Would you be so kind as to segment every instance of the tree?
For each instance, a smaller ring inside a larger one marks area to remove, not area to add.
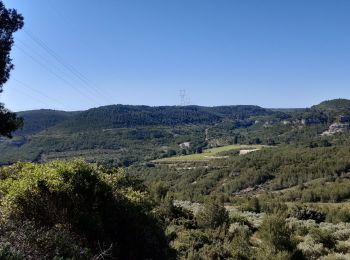
[[[212,228],[214,229],[225,224],[229,222],[229,216],[227,211],[220,202],[213,200],[209,200],[209,201],[205,203],[204,207],[197,215],[197,220],[199,225],[204,228]]]
[[[15,113],[13,113],[6,109],[2,103],[0,103],[0,136],[5,136],[9,138],[13,137],[11,133],[19,128],[23,125],[23,121],[22,119],[17,117]]]
[[[13,44],[14,44],[13,33],[22,28],[24,24],[22,15],[18,14],[16,10],[12,9],[7,9],[1,1],[0,3],[0,94],[3,90],[3,86],[8,80],[10,76],[10,72],[14,67],[10,54]],[[0,103],[0,135],[11,137],[11,133],[17,129],[22,126],[22,120],[13,113],[6,109],[2,103]]]
[[[257,259],[300,259],[304,259],[301,251],[296,248],[296,244],[293,238],[292,230],[289,229],[286,225],[284,216],[280,214],[274,214],[270,215],[267,215],[259,229],[260,238],[264,242],[260,250],[258,250],[258,255]]]
[[[254,198],[249,198],[247,204],[245,208],[244,206],[244,210],[249,211],[255,212],[256,213],[260,213],[261,211],[261,207],[259,199],[256,197],[252,197]]]
[[[268,215],[264,220],[259,230],[260,236],[263,241],[269,246],[274,253],[277,253],[277,251],[290,251],[293,247],[291,241],[291,232],[286,225],[284,217],[279,215],[275,214],[273,215]]]

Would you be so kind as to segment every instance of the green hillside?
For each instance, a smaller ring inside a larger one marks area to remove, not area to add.
[[[62,122],[73,116],[78,114],[80,112],[70,112],[60,111],[54,110],[43,109],[39,110],[36,110],[19,112],[16,114],[24,119],[24,125],[22,129],[19,130],[14,134],[19,136],[24,135],[33,134],[49,128]]]
[[[274,113],[270,111],[256,106],[241,106],[211,107],[189,106],[179,107],[181,106],[169,106],[157,107],[141,106],[119,105],[111,105],[87,110],[72,118],[66,121],[58,127],[66,129],[77,130],[84,128],[91,129],[114,128],[130,127],[151,126],[157,125],[168,126],[187,124],[214,124],[226,119],[236,120],[240,119],[243,120],[255,116],[260,116]]]
[[[256,106],[226,106],[212,107],[190,106],[165,106],[159,107],[118,105],[106,106],[79,112],[69,112],[49,110],[42,110],[19,112],[18,114],[24,118],[24,128],[15,133],[14,139],[0,139],[0,164],[10,164],[19,160],[44,162],[57,158],[63,159],[84,158],[91,162],[97,162],[109,165],[126,165],[178,155],[185,155],[198,153],[209,148],[236,144],[249,145],[266,145],[287,144],[305,142],[318,142],[321,136],[331,123],[339,120],[339,115],[346,105],[333,105],[335,113],[327,113],[316,107],[325,107],[324,102],[317,106],[310,109],[266,109]],[[188,147],[183,147],[181,143],[189,143]],[[337,99],[332,103],[340,103]],[[343,99],[342,103],[347,104]]]
[[[319,104],[312,107],[314,109],[325,111],[331,111],[338,112],[343,113],[341,112],[349,113],[350,111],[350,100],[344,99],[335,99],[333,100],[329,100],[322,102]]]

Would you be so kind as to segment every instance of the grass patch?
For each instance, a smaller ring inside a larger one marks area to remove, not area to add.
[[[204,150],[203,153],[187,155],[170,157],[157,160],[153,162],[160,163],[172,162],[195,161],[207,161],[212,159],[223,158],[228,157],[220,155],[221,153],[229,151],[240,150],[260,149],[267,146],[261,145],[228,145],[226,146],[218,147]]]

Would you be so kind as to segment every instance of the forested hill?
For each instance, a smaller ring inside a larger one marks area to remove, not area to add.
[[[226,119],[246,119],[252,116],[257,116],[275,114],[272,111],[256,106],[243,105],[239,106],[204,107],[198,106],[162,106],[158,107],[142,106],[120,105],[112,105],[90,109],[80,113],[76,116],[71,118],[59,126],[65,128],[77,130],[83,128],[96,129],[144,126],[161,125],[170,126],[184,124],[214,124]]]
[[[350,116],[350,100],[344,99],[334,99],[336,100],[331,100],[325,101],[317,105],[313,106],[312,107],[311,109],[324,112],[325,113],[329,116],[331,117],[338,116]]]
[[[348,130],[350,119],[350,100],[339,99],[324,102],[311,108],[299,109],[266,109],[258,106],[246,105],[209,107],[195,106],[167,106],[153,107],[147,106],[113,105],[100,107],[78,112],[69,112],[50,110],[42,110],[26,111],[17,113],[24,119],[24,128],[16,132],[13,139],[0,139],[0,164],[10,164],[19,160],[32,161],[45,161],[58,158],[62,159],[67,158],[83,157],[89,161],[106,163],[116,165],[125,165],[169,156],[180,153],[190,154],[212,147],[230,144],[275,144],[309,142],[320,138],[324,132],[328,135],[339,134]],[[185,148],[180,144],[187,143]]]
[[[348,113],[350,108],[350,100],[346,99],[336,99],[332,100],[329,100],[322,102],[319,104],[312,107],[314,109],[327,111],[344,112]]]
[[[41,109],[39,110],[23,111],[17,113],[19,117],[23,118],[24,122],[23,128],[17,131],[16,135],[20,135],[36,133],[49,128],[68,119],[73,116],[79,114],[79,112],[69,112],[53,110],[45,109]]]
[[[336,116],[343,116],[350,115],[350,100],[342,99],[325,101],[308,109],[267,109],[251,105],[221,106],[212,107],[194,106],[161,106],[157,107],[124,105],[112,105],[94,108],[84,111],[69,112],[46,109],[18,112],[18,115],[23,118],[25,123],[23,129],[17,132],[17,134],[29,134],[39,132],[54,126],[57,126],[62,129],[68,129],[75,130],[91,128],[95,129],[129,127],[160,125],[164,125],[168,126],[186,124],[215,124],[227,120],[246,120],[255,117],[270,116],[271,119],[316,118],[320,120],[324,120],[328,113],[334,116],[328,120],[333,121]]]

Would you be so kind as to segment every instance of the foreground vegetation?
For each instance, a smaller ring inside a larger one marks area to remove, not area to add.
[[[350,254],[350,209],[345,207],[341,210],[321,205],[290,203],[268,194],[236,198],[236,203],[224,204],[221,196],[206,196],[201,204],[173,200],[172,192],[163,183],[155,182],[146,186],[140,182],[127,176],[122,170],[110,170],[80,161],[66,162],[56,161],[44,164],[20,163],[0,169],[0,210],[1,214],[0,231],[0,259],[7,259],[198,259],[346,259]]]
[[[130,182],[120,170],[108,170],[80,161],[67,163],[61,162],[54,162],[47,164],[41,164],[21,163],[1,169],[0,174],[0,208],[1,216],[0,259],[29,259],[65,259],[69,258],[80,259],[99,259],[99,256],[116,257],[123,259],[138,259],[151,258],[156,259],[167,258],[170,253],[165,235],[154,211],[154,206],[145,191]]]

